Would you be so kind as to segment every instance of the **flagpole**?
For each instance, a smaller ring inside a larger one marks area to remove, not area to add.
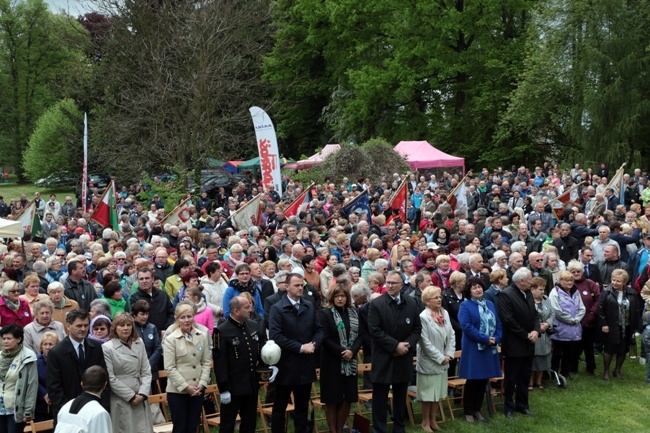
[[[164,223],[170,215],[173,215],[175,211],[184,205],[189,199],[188,197],[181,202],[170,212],[166,215],[165,216],[160,222],[161,225],[164,225]]]
[[[103,202],[103,201],[106,196],[106,195],[111,188],[113,186],[111,181],[106,187],[101,197],[99,203]],[[94,221],[103,227],[105,228],[108,226],[105,226],[98,221],[94,219],[94,212],[96,211],[97,207],[96,205],[93,211],[93,215],[91,215],[89,220],[90,220]],[[109,226],[110,224],[110,205],[109,207]]]
[[[84,154],[83,156],[82,179],[82,211],[85,213],[87,209],[87,193],[88,171],[87,165],[88,149],[88,134],[87,113],[84,113],[84,127],[83,150]]]
[[[288,205],[284,207],[286,208],[284,209],[289,208],[296,203],[302,198],[304,201],[304,196],[306,195],[315,183],[313,181],[309,186],[309,187],[304,189],[302,193],[293,201]]]
[[[230,219],[235,216],[241,211],[246,208],[249,204],[258,198],[261,194],[260,192],[259,194],[253,197],[243,206],[238,209],[233,213],[228,216],[228,219]]]
[[[20,220],[23,215],[26,211],[31,206],[35,199],[31,199],[23,209],[19,215],[14,219],[16,220]]]
[[[450,195],[454,195],[455,193],[462,184],[464,184],[465,180],[472,174],[471,169],[458,183],[452,190],[450,193]]]
[[[560,197],[566,194],[568,194],[569,202],[574,203],[571,199],[571,192],[576,189],[580,187],[581,183],[577,183],[574,185],[568,190],[559,195],[548,203],[551,207],[551,209],[553,213],[558,221],[561,219],[557,216],[556,210],[552,205],[554,202],[559,201]],[[564,203],[562,203],[562,208],[564,213]]]
[[[606,187],[606,189],[611,188],[614,184],[615,179],[618,177],[619,172],[620,172],[625,169],[623,168],[626,166],[626,162],[624,162],[621,166],[615,173],[614,175],[610,180]]]
[[[392,206],[394,200],[397,194],[405,183],[407,178],[405,177],[400,184],[397,189],[391,196],[389,200],[389,205]],[[407,199],[408,201],[408,196]]]

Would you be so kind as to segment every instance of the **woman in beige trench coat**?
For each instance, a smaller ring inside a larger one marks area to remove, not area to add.
[[[134,328],[134,319],[129,314],[121,313],[114,318],[111,327],[111,339],[102,345],[109,378],[111,397],[111,418],[114,433],[151,433],[153,429],[151,413],[147,400],[150,393],[152,377],[145,347]]]

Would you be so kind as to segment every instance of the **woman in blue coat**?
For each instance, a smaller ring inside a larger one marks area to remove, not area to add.
[[[488,422],[481,413],[481,409],[488,379],[501,376],[501,370],[497,345],[501,342],[502,332],[501,323],[493,303],[483,299],[483,294],[486,289],[484,281],[479,278],[469,278],[465,286],[465,301],[461,303],[458,314],[458,319],[463,332],[462,343],[462,352],[460,360],[458,377],[467,379],[464,390],[463,399],[465,419],[472,424],[476,420],[483,422]]]

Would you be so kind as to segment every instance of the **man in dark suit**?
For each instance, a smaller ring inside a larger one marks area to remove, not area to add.
[[[272,433],[285,433],[285,413],[292,391],[294,398],[294,433],[308,433],[307,418],[312,384],[316,378],[315,370],[318,365],[317,350],[321,346],[324,335],[313,303],[302,298],[304,287],[304,279],[300,274],[292,273],[287,276],[287,284],[286,295],[271,307],[269,320],[270,338],[278,344],[282,351],[281,358],[278,364],[279,372],[276,381],[276,391],[272,413]]]
[[[240,433],[254,433],[256,426],[256,414],[259,383],[257,376],[257,368],[260,361],[260,351],[266,340],[266,333],[264,329],[260,330],[257,322],[250,320],[252,305],[248,299],[242,296],[232,297],[230,304],[230,315],[223,323],[219,325],[215,334],[215,345],[214,368],[221,397],[221,420],[220,431],[224,433],[234,433],[237,415],[241,416],[241,424],[239,429]]]
[[[368,329],[372,339],[372,365],[371,376],[373,383],[372,425],[375,433],[385,433],[389,391],[392,385],[393,399],[393,433],[405,433],[406,394],[413,370],[413,358],[421,332],[420,309],[413,297],[401,295],[403,280],[398,271],[390,271],[386,278],[386,292],[368,305]]]
[[[530,291],[532,275],[530,270],[522,267],[513,274],[513,284],[505,289],[500,295],[498,307],[498,312],[503,326],[502,352],[504,359],[504,380],[505,416],[512,419],[515,411],[527,415],[531,415],[528,402],[528,385],[531,377],[533,359],[535,352],[535,344],[540,334],[540,323],[537,317],[533,297]]]
[[[594,255],[592,250],[590,246],[585,246],[581,248],[579,255],[579,259],[582,266],[583,266],[585,278],[589,279],[599,284],[602,289],[602,278],[598,266],[592,263],[591,262]]]
[[[81,384],[81,377],[88,367],[99,366],[106,369],[103,351],[100,344],[87,338],[90,321],[88,311],[81,309],[76,309],[69,312],[66,317],[66,324],[68,336],[49,351],[47,366],[47,388],[52,407],[53,420],[57,420],[57,414],[64,404],[80,395],[83,391]],[[102,394],[102,406],[110,412],[109,393],[107,388]]]
[[[482,279],[486,283],[486,287],[490,287],[491,283],[489,279],[489,274],[481,272],[483,268],[484,262],[483,255],[476,253],[470,256],[469,261],[470,271],[466,272],[467,279],[475,277]]]

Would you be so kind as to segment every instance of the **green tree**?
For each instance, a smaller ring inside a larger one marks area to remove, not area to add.
[[[268,1],[248,1],[239,2],[202,0],[169,2],[165,1],[149,2],[132,0],[116,3],[110,0],[94,0],[100,9],[114,11],[109,18],[112,28],[102,45],[101,75],[105,91],[103,104],[96,108],[94,124],[98,132],[93,139],[93,152],[118,175],[133,178],[144,170],[156,175],[163,166],[176,166],[188,171],[203,166],[207,157],[225,158],[256,154],[254,132],[248,108],[253,105],[266,106],[268,99],[260,79],[261,56],[267,46],[265,36],[270,14]],[[123,164],[125,148],[130,153],[129,164]]]
[[[530,22],[529,12],[535,0],[488,1],[468,2],[379,0],[371,2],[331,0],[284,0],[277,4],[275,17],[277,29],[274,50],[266,62],[266,76],[275,85],[280,135],[297,138],[308,126],[319,134],[341,141],[361,142],[375,136],[382,136],[392,143],[407,139],[428,139],[442,149],[463,154],[470,163],[482,159],[482,151],[489,147],[499,147],[487,156],[502,163],[511,158],[512,139],[498,142],[493,137],[523,65],[526,29]]]
[[[546,143],[546,147],[559,159],[568,159],[587,163],[604,162],[617,165],[624,161],[645,163],[650,155],[650,144],[647,140],[650,130],[650,84],[646,78],[650,62],[650,37],[646,29],[650,26],[650,13],[647,2],[602,0],[598,2],[554,0],[540,4],[531,31],[525,70],[499,131],[501,137],[518,136],[528,144]]]
[[[33,132],[30,137],[28,146],[23,155],[23,164],[26,176],[33,181],[37,179],[62,170],[79,170],[81,166],[81,159],[71,158],[71,155],[79,155],[83,136],[83,116],[72,99],[66,99],[60,101],[46,110],[40,117]]]
[[[83,57],[82,48],[87,39],[85,31],[74,21],[65,16],[51,14],[43,0],[30,0],[20,1],[0,0],[0,132],[0,146],[3,162],[13,166],[20,182],[25,180],[23,164],[23,152],[34,129],[36,121],[47,107],[64,97],[82,68]]]

